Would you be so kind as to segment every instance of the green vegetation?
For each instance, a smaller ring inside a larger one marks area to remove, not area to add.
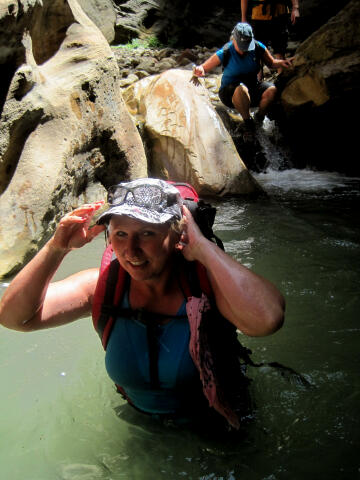
[[[148,48],[153,49],[160,48],[164,48],[164,46],[158,39],[155,35],[153,35],[143,39],[135,38],[126,44],[124,44],[111,47],[114,48],[124,48],[132,50],[134,49],[141,48]]]

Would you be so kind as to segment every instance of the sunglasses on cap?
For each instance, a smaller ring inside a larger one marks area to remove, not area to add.
[[[115,185],[109,188],[107,198],[108,204],[112,206],[117,206],[125,203],[132,204],[142,207],[155,207],[162,204],[166,198],[169,205],[170,196],[169,194],[165,194],[160,186],[156,185],[142,184],[144,185],[137,185],[132,187],[124,185]],[[175,196],[171,200],[170,205],[176,201]]]

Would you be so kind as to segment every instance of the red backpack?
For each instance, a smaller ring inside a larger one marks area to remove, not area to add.
[[[190,184],[181,182],[167,181],[171,184],[176,187],[179,191],[184,204],[185,204],[192,214],[196,222],[204,236],[218,245],[224,251],[224,247],[222,241],[213,233],[213,226],[216,214],[216,208],[200,199],[195,189]]]

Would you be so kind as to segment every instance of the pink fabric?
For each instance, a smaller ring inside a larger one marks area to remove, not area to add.
[[[219,386],[214,375],[213,360],[210,352],[205,345],[201,345],[199,334],[199,327],[201,323],[203,312],[208,311],[211,307],[208,298],[203,293],[201,298],[193,297],[188,298],[186,307],[190,328],[190,336],[189,351],[193,361],[199,371],[204,393],[209,402],[210,407],[212,407],[219,413],[224,416],[233,427],[238,429],[240,425],[238,417],[227,403],[220,391]]]

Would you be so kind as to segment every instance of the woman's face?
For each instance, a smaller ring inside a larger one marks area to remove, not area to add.
[[[234,45],[235,49],[240,55],[244,55],[246,52],[245,53],[242,49],[241,51],[237,44],[235,39],[233,37],[232,41],[233,45]]]
[[[118,216],[114,215],[110,220],[109,231],[109,238],[116,256],[119,261],[121,266],[127,271],[134,280],[143,281],[157,278],[171,266],[169,261],[175,250],[175,244],[179,241],[176,233],[166,225],[151,224],[125,216]]]

